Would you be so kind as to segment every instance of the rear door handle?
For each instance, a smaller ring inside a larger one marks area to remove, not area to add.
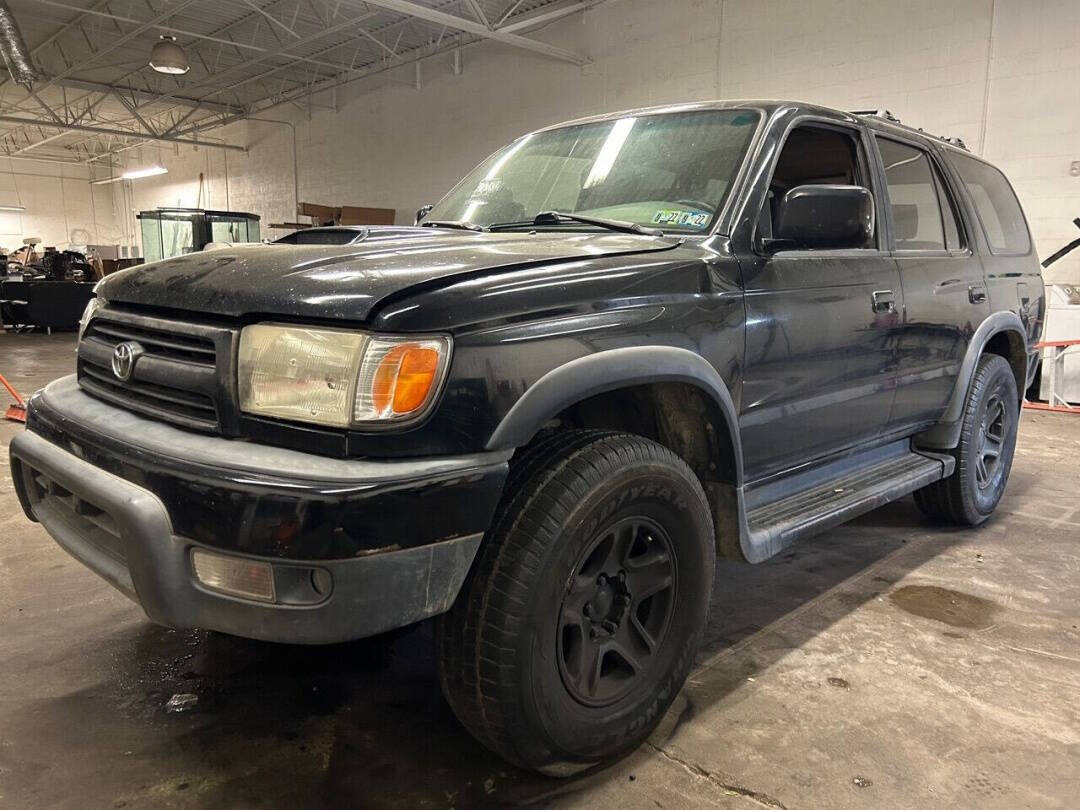
[[[980,285],[971,285],[969,288],[969,302],[975,304],[984,303],[987,299],[986,289]]]
[[[895,293],[891,290],[880,290],[872,292],[872,311],[875,313],[896,313]]]

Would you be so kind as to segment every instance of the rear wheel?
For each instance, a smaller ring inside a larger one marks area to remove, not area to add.
[[[1015,379],[1009,364],[1002,356],[985,354],[979,360],[964,413],[960,441],[951,453],[957,459],[953,475],[915,492],[915,501],[922,511],[933,518],[962,525],[979,525],[992,514],[1004,492],[1013,461],[1019,417],[1019,402]]]
[[[575,430],[542,439],[520,454],[514,463],[504,499],[454,608],[438,620],[439,667],[443,690],[457,716],[478,739],[511,762],[557,775],[568,774],[633,748],[650,733],[680,689],[690,669],[707,613],[715,556],[710,511],[700,483],[686,464],[669,450],[640,436]]]

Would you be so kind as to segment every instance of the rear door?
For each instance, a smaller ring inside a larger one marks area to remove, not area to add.
[[[888,239],[898,264],[904,302],[898,345],[897,389],[889,422],[891,430],[905,431],[938,419],[944,411],[955,384],[966,349],[976,328],[990,312],[982,264],[970,248],[972,235],[959,214],[956,195],[935,155],[916,140],[878,133],[874,137],[883,172],[889,229]]]
[[[740,422],[747,479],[759,479],[867,442],[877,440],[886,424],[894,393],[896,369],[896,337],[903,300],[897,267],[878,232],[866,247],[840,250],[784,250],[767,256],[753,247],[739,259],[744,268],[746,315],[746,351]],[[874,193],[876,210],[881,211],[881,196],[875,184],[863,131],[857,127],[811,121],[790,128],[770,174],[769,191],[758,218],[757,234],[771,227],[770,208],[790,187],[810,183],[862,184]]]

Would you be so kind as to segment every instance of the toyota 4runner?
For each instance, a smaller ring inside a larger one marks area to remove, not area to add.
[[[1043,283],[1021,207],[1002,173],[958,144],[902,125],[885,112],[849,113],[799,103],[744,101],[684,104],[584,119],[528,134],[488,158],[406,230],[369,232],[349,245],[281,244],[187,255],[113,274],[100,283],[80,325],[76,374],[51,383],[30,400],[28,429],[10,444],[13,477],[23,507],[63,548],[141,605],[153,622],[282,642],[332,644],[434,617],[441,687],[459,719],[484,743],[516,764],[560,774],[618,755],[641,741],[663,714],[688,675],[707,614],[716,554],[756,564],[803,536],[831,527],[907,493],[933,518],[970,527],[988,519],[1002,495],[1013,458],[1022,394],[1033,374],[1044,309]]]

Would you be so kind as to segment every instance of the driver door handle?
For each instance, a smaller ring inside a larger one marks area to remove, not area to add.
[[[872,292],[872,311],[875,313],[896,313],[895,293],[891,290],[880,290]]]

